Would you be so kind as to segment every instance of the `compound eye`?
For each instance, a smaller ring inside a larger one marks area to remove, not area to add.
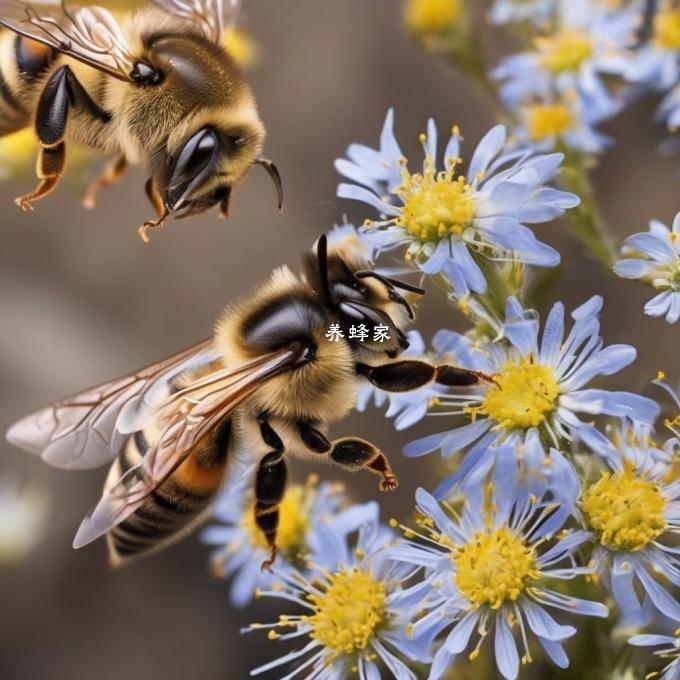
[[[337,300],[360,301],[364,300],[367,292],[366,286],[361,285],[358,281],[351,284],[343,282],[338,282],[333,285],[333,297]]]
[[[181,173],[190,176],[194,176],[204,169],[208,163],[213,157],[218,146],[218,141],[216,133],[211,128],[205,128],[193,135],[185,144],[177,160],[174,168],[173,175],[176,176]]]

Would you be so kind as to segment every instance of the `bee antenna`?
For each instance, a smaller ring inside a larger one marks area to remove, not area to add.
[[[265,169],[276,188],[277,196],[277,203],[279,212],[283,212],[284,196],[283,186],[280,173],[276,165],[270,160],[263,158],[259,158],[254,162]]]
[[[389,282],[395,287],[404,290],[420,295],[424,295],[426,291],[422,288],[402,281],[391,278],[386,277]]]
[[[327,236],[323,233],[318,240],[317,245],[317,254],[320,276],[324,294],[328,302],[332,304],[332,299],[329,282],[328,273],[328,249]]]

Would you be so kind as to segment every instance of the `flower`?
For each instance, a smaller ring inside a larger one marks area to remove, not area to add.
[[[236,607],[243,607],[249,603],[258,588],[271,584],[273,577],[269,572],[260,570],[261,565],[269,556],[270,550],[261,532],[254,522],[252,498],[247,485],[243,481],[226,487],[212,513],[218,522],[204,530],[201,536],[203,542],[216,547],[212,557],[213,571],[220,577],[233,577],[229,598]],[[311,475],[305,485],[293,485],[288,488],[281,503],[278,536],[280,551],[277,561],[277,568],[281,571],[292,569],[294,564],[300,566],[318,549],[317,531],[319,527],[331,521],[336,521],[344,502],[343,486],[335,484],[318,484],[318,479]],[[341,520],[350,531],[356,527],[341,513]]]
[[[337,249],[345,250],[370,262],[374,261],[376,257],[376,248],[371,239],[365,234],[357,230],[355,226],[349,223],[345,223],[341,225],[334,225],[332,229],[327,232],[328,244]]]
[[[560,143],[574,149],[588,153],[600,153],[610,145],[611,139],[594,128],[603,118],[594,115],[584,104],[582,100],[572,94],[557,98],[551,97],[544,100],[538,99],[522,104],[519,110],[520,125],[513,130],[513,137],[520,144],[530,144],[539,151],[546,152],[555,149]]]
[[[460,132],[454,127],[444,154],[444,170],[437,170],[437,129],[432,119],[428,123],[428,133],[421,135],[425,156],[422,173],[410,173],[393,131],[393,110],[387,113],[378,150],[355,144],[347,149],[347,159],[336,160],[336,170],[354,183],[340,183],[337,196],[368,203],[382,215],[378,221],[367,220],[364,230],[377,235],[378,251],[407,246],[406,258],[413,260],[425,274],[445,274],[460,297],[470,292],[481,293],[486,290],[486,282],[476,258],[513,259],[539,266],[556,266],[560,255],[552,248],[539,241],[525,223],[539,223],[553,219],[580,202],[577,196],[545,186],[557,173],[563,158],[562,154],[537,155],[530,151],[505,149],[506,129],[500,125],[493,128],[485,135],[472,156],[466,175],[458,174],[457,168],[460,163]]]
[[[641,84],[656,90],[666,90],[678,83],[680,79],[680,9],[670,0],[662,0],[659,4],[653,19],[651,36],[644,46],[636,51],[633,58],[628,61],[623,74],[630,81]]]
[[[466,500],[459,517],[449,505],[439,503],[422,488],[416,492],[417,505],[423,516],[420,533],[407,529],[406,536],[411,538],[389,550],[392,559],[423,570],[425,583],[432,589],[430,598],[420,606],[425,613],[411,627],[414,643],[429,646],[445,631],[449,631],[433,657],[429,680],[438,680],[460,654],[468,650],[474,630],[480,635],[469,654],[470,660],[478,657],[482,643],[493,630],[496,663],[502,676],[511,680],[518,676],[520,661],[516,640],[519,633],[523,649],[522,662],[532,661],[527,634],[533,633],[549,657],[562,669],[569,664],[561,643],[576,633],[575,627],[558,623],[545,608],[563,609],[573,614],[606,617],[609,611],[603,604],[566,595],[547,586],[547,579],[567,580],[591,571],[576,565],[575,552],[588,538],[587,532],[562,530],[564,519],[554,521],[555,504],[532,495],[515,480],[498,476],[481,496]]]
[[[274,624],[253,624],[246,631],[269,629],[268,638],[274,640],[303,639],[302,647],[252,671],[252,676],[292,663],[297,665],[284,679],[292,678],[308,668],[308,674],[300,677],[344,680],[354,673],[361,680],[376,680],[381,677],[378,665],[381,661],[396,680],[415,680],[415,676],[395,654],[405,655],[412,660],[426,661],[427,657],[407,637],[407,621],[417,600],[409,591],[401,589],[403,574],[388,560],[384,549],[393,539],[393,532],[379,523],[379,510],[376,502],[354,507],[363,518],[354,549],[350,547],[346,534],[329,525],[321,528],[327,561],[336,564],[332,569],[313,563],[305,575],[298,571],[276,573],[282,583],[260,595],[291,602],[307,610],[304,614],[283,614]]]
[[[445,458],[477,441],[478,443],[460,467],[467,469],[482,456],[488,447],[503,442],[511,435],[525,443],[531,438],[539,437],[558,450],[592,425],[579,419],[578,414],[598,415],[603,414],[648,424],[654,422],[659,408],[653,400],[628,392],[585,388],[598,375],[612,375],[631,363],[637,355],[632,346],[622,344],[605,346],[601,337],[599,317],[604,301],[596,295],[572,312],[573,326],[565,339],[564,307],[560,302],[554,305],[545,323],[542,339],[539,347],[539,319],[533,310],[524,310],[515,298],[508,298],[501,340],[487,343],[474,342],[451,331],[441,331],[465,367],[472,368],[494,376],[494,381],[474,389],[449,393],[440,398],[440,406],[449,409],[445,414],[464,417],[468,422],[409,443],[404,450],[406,456],[421,456],[439,449]]]
[[[638,625],[648,622],[651,612],[649,606],[640,602],[637,591],[641,589],[647,600],[666,616],[680,621],[680,604],[658,581],[661,574],[675,585],[680,585],[680,560],[677,556],[676,538],[680,531],[680,483],[668,479],[674,452],[680,451],[680,441],[672,438],[660,447],[645,432],[637,432],[628,424],[621,424],[611,429],[609,438],[594,429],[583,432],[583,441],[607,463],[597,480],[585,485],[579,502],[584,524],[598,542],[590,564],[606,579],[626,621]]]
[[[628,642],[632,645],[637,646],[662,646],[662,648],[654,651],[655,655],[662,659],[672,659],[662,670],[659,680],[676,680],[680,675],[680,633],[680,629],[675,631],[674,636],[654,634],[642,634],[631,637]]]
[[[620,110],[622,103],[619,97],[608,90],[602,75],[622,73],[627,67],[630,56],[627,49],[638,25],[640,14],[635,9],[611,11],[586,0],[562,0],[558,5],[558,18],[551,33],[536,37],[531,51],[505,57],[492,73],[492,77],[504,81],[500,93],[507,107],[513,110],[535,96],[542,98],[553,96],[563,97],[569,95],[577,96],[594,119],[602,120],[612,116]]]
[[[626,256],[615,263],[614,270],[617,275],[629,279],[638,279],[650,284],[660,292],[645,305],[644,310],[647,315],[658,317],[664,316],[667,323],[675,323],[680,317],[680,213],[677,213],[670,229],[664,224],[656,220],[650,221],[649,232],[637,233],[627,238],[622,249],[622,254]]]
[[[404,9],[404,18],[407,28],[416,35],[429,36],[445,36],[457,27],[465,16],[465,11],[463,0],[407,0]]]

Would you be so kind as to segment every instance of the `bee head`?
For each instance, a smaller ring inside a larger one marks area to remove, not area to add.
[[[264,136],[261,125],[243,125],[222,129],[213,125],[206,125],[188,133],[180,140],[174,153],[165,152],[163,161],[155,164],[158,169],[154,176],[166,209],[179,219],[203,212],[219,204],[221,216],[227,218],[232,188],[241,181],[254,164],[263,165],[276,187],[279,211],[282,209],[283,195],[281,179],[276,167],[273,163],[259,157]]]
[[[349,252],[343,247],[330,247],[324,234],[317,242],[315,252],[306,259],[307,273],[315,288],[342,328],[348,341],[357,347],[373,352],[384,353],[391,357],[396,356],[409,347],[404,331],[405,327],[414,317],[413,309],[402,292],[423,295],[425,290],[383,275],[373,270],[372,263]],[[365,328],[369,335],[357,334],[360,327]],[[355,330],[354,334],[349,332],[353,326]],[[377,327],[385,332],[376,332]]]

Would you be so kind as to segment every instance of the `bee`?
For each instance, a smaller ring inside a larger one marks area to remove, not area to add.
[[[99,502],[79,527],[73,545],[77,549],[106,534],[111,562],[115,565],[173,542],[200,522],[223,483],[246,462],[254,483],[255,523],[264,534],[272,554],[262,567],[269,568],[276,558],[279,508],[287,483],[287,457],[294,455],[332,463],[347,471],[367,470],[377,475],[381,491],[395,490],[399,482],[385,454],[373,444],[356,436],[330,440],[329,425],[345,417],[354,405],[360,386],[366,381],[383,390],[394,392],[410,391],[434,382],[444,386],[473,385],[491,378],[474,370],[398,357],[409,346],[403,328],[415,315],[405,295],[425,293],[421,288],[384,276],[372,269],[369,262],[321,237],[297,274],[287,267],[279,268],[247,298],[228,307],[217,323],[213,337],[171,358],[58,403],[21,420],[7,431],[9,442],[40,455],[47,463],[61,468],[82,469],[112,463]],[[350,329],[357,324],[384,328],[380,342],[375,334],[362,339],[353,338]],[[333,325],[345,332],[330,341],[327,329]]]
[[[70,7],[61,2],[36,5],[18,0],[0,0],[0,25],[8,29],[0,32],[0,136],[34,124],[40,146],[37,162],[38,186],[34,191],[14,200],[25,211],[57,187],[64,170],[67,144],[74,140],[111,158],[102,175],[87,186],[82,200],[85,208],[94,208],[97,191],[121,179],[130,163],[144,163],[151,174],[145,185],[146,194],[158,216],[139,227],[139,234],[146,242],[148,229],[160,227],[170,214],[180,219],[197,214],[219,205],[221,217],[227,217],[232,190],[244,177],[254,163],[264,166],[276,187],[279,211],[283,201],[282,181],[275,165],[261,156],[265,133],[251,89],[222,43],[224,29],[236,19],[239,0],[198,0],[158,0],[137,12],[121,16],[120,21],[102,7]]]

